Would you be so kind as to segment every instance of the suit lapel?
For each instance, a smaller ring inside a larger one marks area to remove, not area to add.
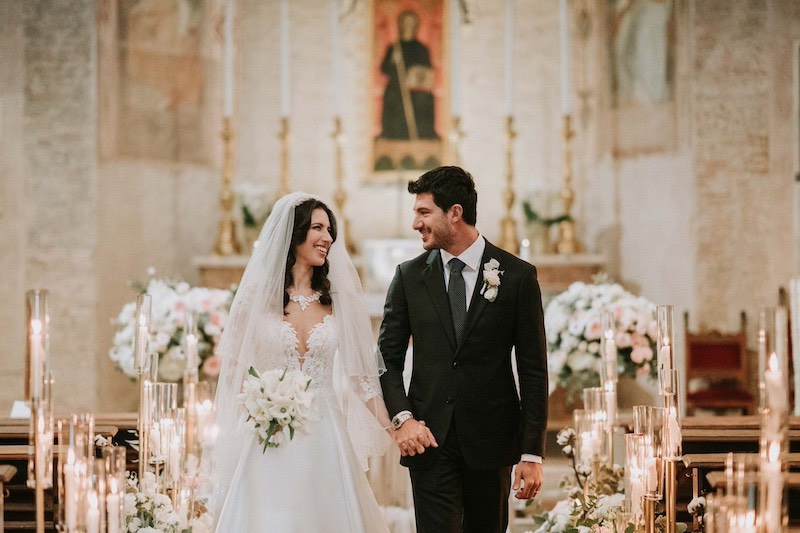
[[[493,246],[487,241],[479,269],[475,288],[472,295],[470,306],[468,311],[466,324],[463,339],[467,338],[469,333],[483,312],[487,305],[488,301],[480,294],[483,284],[483,264],[487,262],[493,254],[492,250]]]
[[[422,278],[430,297],[442,323],[443,328],[453,348],[456,347],[455,333],[453,327],[448,298],[445,288],[443,269],[439,251],[434,249],[429,255],[427,259],[427,265],[422,272]]]

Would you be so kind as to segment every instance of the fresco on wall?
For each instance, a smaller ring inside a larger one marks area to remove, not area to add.
[[[671,101],[673,97],[674,82],[675,20],[673,0],[610,0],[610,41],[613,71],[612,84],[615,106],[620,107],[634,105],[658,105]]]
[[[105,87],[115,93],[108,96],[116,99],[117,119],[115,123],[117,141],[114,151],[118,156],[188,162],[200,162],[206,159],[205,151],[199,138],[202,127],[205,68],[201,50],[201,26],[204,3],[198,0],[104,0],[115,3],[116,20],[112,22],[116,31],[111,45],[115,54],[114,73],[99,72],[99,83],[103,91],[105,80],[113,76],[116,82]]]
[[[373,105],[373,144],[372,173],[377,176],[384,175],[396,176],[398,171],[409,170],[419,171],[436,167],[442,163],[447,121],[446,90],[447,86],[443,68],[444,24],[444,0],[374,0],[372,99]]]

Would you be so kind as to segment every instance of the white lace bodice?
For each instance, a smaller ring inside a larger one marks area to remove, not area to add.
[[[311,378],[310,389],[332,389],[333,358],[337,348],[338,341],[332,315],[326,315],[322,322],[315,325],[309,333],[304,359],[301,366],[300,355],[298,347],[299,341],[297,333],[293,326],[288,322],[282,320],[282,343],[286,368],[300,370]]]

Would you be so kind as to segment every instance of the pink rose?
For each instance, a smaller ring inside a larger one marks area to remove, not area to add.
[[[638,345],[633,348],[631,354],[631,361],[637,364],[641,364],[646,361],[650,361],[652,359],[653,355],[652,349],[648,346],[644,345]]]
[[[212,355],[205,360],[202,365],[201,369],[203,373],[210,377],[215,377],[219,375],[221,366],[221,361],[220,357],[216,355]]]

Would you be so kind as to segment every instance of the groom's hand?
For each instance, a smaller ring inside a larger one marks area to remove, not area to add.
[[[512,488],[516,493],[514,498],[527,500],[534,498],[538,493],[543,482],[543,474],[542,465],[539,463],[524,461],[520,461],[515,467],[514,482]]]
[[[436,440],[424,421],[418,421],[414,419],[409,419],[398,429],[393,434],[395,440],[400,450],[402,456],[412,456],[424,453],[427,447],[438,447]]]

